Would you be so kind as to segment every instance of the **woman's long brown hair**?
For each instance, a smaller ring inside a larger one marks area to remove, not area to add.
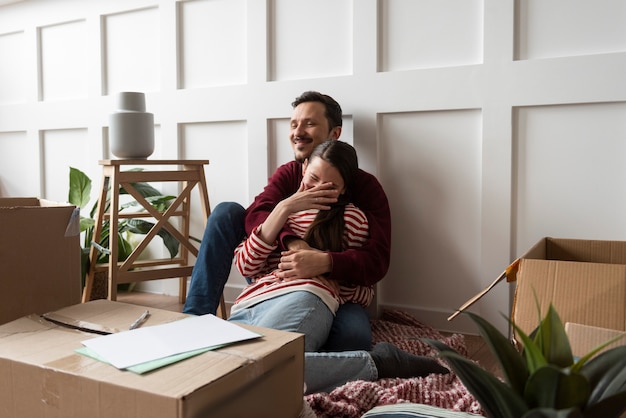
[[[358,159],[355,149],[347,143],[336,140],[329,140],[317,146],[309,158],[309,162],[316,158],[321,158],[337,169],[344,180],[346,190],[338,197],[338,202],[332,205],[330,210],[320,210],[315,219],[308,229],[303,239],[312,247],[325,251],[338,252],[343,251],[344,215],[345,206],[350,202],[347,196],[358,170]]]

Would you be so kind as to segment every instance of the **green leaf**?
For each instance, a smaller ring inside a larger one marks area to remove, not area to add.
[[[178,254],[179,248],[179,243],[177,239],[173,237],[170,232],[163,228],[161,228],[156,234],[161,237],[165,246],[167,248],[171,258],[174,258]],[[155,223],[153,223],[138,219],[129,219],[127,223],[128,225],[128,231],[139,234],[147,234],[151,230]]]
[[[555,410],[547,408],[537,408],[531,410],[525,414],[522,418],[583,418],[583,414],[581,412],[578,408],[573,408],[561,410]]]
[[[147,197],[147,201],[151,203],[157,210],[162,212],[168,209],[170,205],[172,200],[176,198],[175,196],[167,195],[158,195],[160,196]]]
[[[572,365],[574,361],[568,337],[562,322],[558,314],[551,303],[547,314],[540,324],[538,334],[541,341],[540,345],[544,356],[548,363],[562,367],[568,367]]]
[[[69,178],[69,183],[68,202],[82,209],[86,206],[90,199],[91,187],[92,183],[87,175],[78,169],[70,167]]]
[[[584,418],[611,417],[621,417],[626,411],[626,390],[606,398],[599,402],[589,406],[584,410]]]
[[[512,321],[511,323],[515,330],[519,339],[521,339],[523,346],[523,352],[526,359],[528,370],[530,374],[534,373],[538,369],[548,363],[544,356],[542,352],[533,339],[532,339],[526,334],[516,325]]]
[[[163,192],[161,192],[149,184],[144,182],[140,182],[136,183],[130,183],[143,197],[156,196],[161,196]],[[128,192],[122,187],[120,187],[120,194],[128,194]]]
[[[80,219],[80,232],[82,232],[92,228],[95,226],[95,220],[91,218],[86,218],[81,216]]]
[[[478,315],[469,312],[465,312],[473,321],[478,327],[481,335],[490,348],[490,350],[497,359],[500,365],[506,380],[513,389],[521,396],[523,395],[526,381],[529,375],[528,369],[522,357],[509,340],[492,325],[487,321]]]
[[[488,416],[500,418],[518,418],[528,409],[523,400],[514,390],[470,360],[462,356],[457,352],[445,344],[439,341],[427,339],[422,340],[439,350],[440,356],[444,358],[466,387],[475,397]]]
[[[180,245],[178,240],[171,235],[166,229],[162,229],[157,233],[162,239],[164,244],[168,250],[172,259],[178,254]]]
[[[126,240],[122,233],[123,232],[118,232],[118,261],[124,261],[129,257],[133,250],[133,248],[131,244]]]
[[[175,196],[167,195],[168,196],[160,195],[154,196],[146,197],[146,201],[150,203],[157,211],[163,212],[168,209],[171,201],[175,199]],[[133,200],[120,205],[120,211],[132,207],[136,207],[140,208],[145,213],[145,208],[139,204],[136,200]]]
[[[583,375],[576,373],[571,373],[568,368],[561,368],[552,364],[548,364],[538,369],[530,376],[526,385],[525,396],[527,404],[533,407],[546,408],[552,408],[557,410],[580,407],[584,407],[590,394],[590,389],[588,381]]]
[[[623,391],[626,384],[626,346],[619,346],[602,353],[593,358],[582,367],[580,371],[582,375],[586,376],[591,386],[592,390],[589,402],[589,406],[597,403],[604,399]]]

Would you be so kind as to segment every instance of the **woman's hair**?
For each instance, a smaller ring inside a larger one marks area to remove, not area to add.
[[[332,129],[338,126],[342,127],[342,110],[338,102],[330,96],[314,91],[306,91],[296,98],[292,105],[293,108],[297,107],[299,104],[307,102],[321,102],[325,107],[325,116],[329,125],[329,129]]]
[[[351,188],[358,171],[358,159],[355,149],[350,145],[344,142],[336,140],[327,140],[316,147],[310,157],[309,161],[320,158],[329,163],[338,170],[344,182],[346,191],[339,196],[337,203],[333,204],[329,210],[320,210],[315,219],[308,229],[303,238],[311,247],[327,251],[338,252],[343,250],[344,221],[344,213],[345,205],[349,203],[347,191]]]

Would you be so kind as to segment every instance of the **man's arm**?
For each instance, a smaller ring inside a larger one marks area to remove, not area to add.
[[[330,253],[332,261],[332,270],[328,278],[357,285],[369,286],[375,284],[383,278],[388,270],[390,262],[391,232],[391,215],[387,197],[381,185],[374,176],[359,169],[359,174],[354,184],[351,196],[352,202],[366,214],[368,220],[370,237],[362,248]]]

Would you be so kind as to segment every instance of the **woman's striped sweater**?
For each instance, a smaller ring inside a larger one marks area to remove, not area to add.
[[[308,291],[320,297],[332,312],[336,312],[341,303],[350,302],[360,303],[364,306],[368,306],[374,295],[373,286],[356,286],[339,283],[339,293],[329,286],[324,278],[311,278],[291,280],[284,280],[277,277],[274,273],[277,269],[281,255],[278,246],[278,241],[268,245],[259,236],[260,224],[248,238],[239,245],[235,251],[235,263],[242,276],[254,278],[252,283],[245,288],[236,300],[232,308],[232,312],[252,306],[274,297],[295,291]],[[369,236],[369,229],[367,219],[363,212],[351,204],[347,204],[344,213],[344,226],[343,246],[345,250],[361,247]],[[317,215],[318,210],[313,209],[295,213],[289,216],[287,224],[298,236],[303,237]]]

